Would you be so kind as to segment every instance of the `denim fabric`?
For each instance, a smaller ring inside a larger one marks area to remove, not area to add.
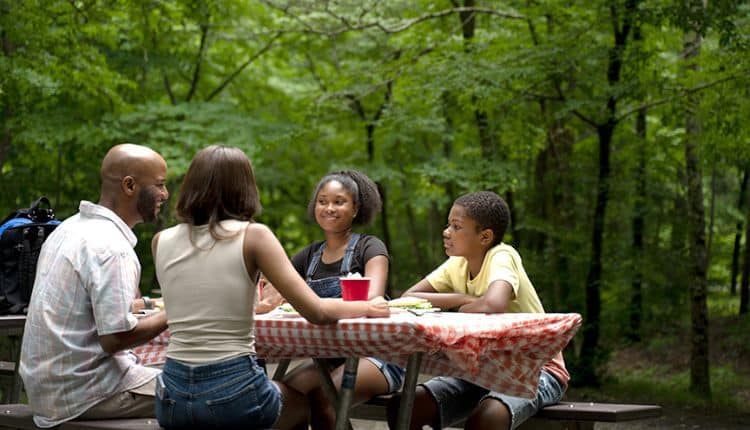
[[[342,296],[339,277],[330,277],[313,280],[312,278],[321,260],[323,252],[325,248],[325,241],[313,255],[306,272],[306,282],[320,298],[337,298]],[[340,270],[341,276],[345,276],[350,270],[355,247],[360,237],[359,233],[353,233],[350,238],[341,264]]]
[[[405,369],[394,364],[380,360],[380,359],[372,357],[366,357],[365,359],[371,362],[377,366],[383,374],[389,386],[389,392],[387,394],[399,391],[402,387],[405,377]]]
[[[314,253],[308,266],[306,273],[306,282],[320,298],[338,298],[342,296],[339,277],[330,277],[314,280],[312,278],[321,260],[323,251],[326,247],[324,242],[319,249]],[[395,392],[399,390],[403,383],[405,373],[405,369],[372,357],[367,357],[367,359],[372,362],[381,370],[389,385],[390,392]],[[340,270],[341,276],[345,276],[350,270],[354,253],[354,249],[360,237],[359,233],[353,233],[350,238],[342,261]],[[341,358],[330,358],[326,360],[331,370],[343,364],[345,360]]]
[[[541,408],[558,403],[564,394],[564,389],[556,378],[543,369],[540,375],[538,388],[536,397],[531,399],[511,396],[488,390],[464,380],[452,377],[435,377],[421,384],[432,396],[438,404],[439,414],[438,420],[435,424],[437,429],[448,427],[466,418],[483,399],[490,398],[500,401],[508,407],[512,418],[511,429],[515,429],[538,412]]]
[[[217,363],[202,365],[189,365],[167,358],[163,372],[157,379],[156,398],[156,416],[160,425],[166,429],[264,429],[271,428],[280,414],[282,402],[281,393],[277,386],[271,382],[252,356],[242,356]]]

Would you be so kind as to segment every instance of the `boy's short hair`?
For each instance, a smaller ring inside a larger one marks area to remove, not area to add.
[[[492,246],[499,244],[502,240],[505,233],[510,223],[510,211],[506,202],[496,193],[489,191],[481,191],[463,195],[455,200],[454,205],[462,206],[466,211],[467,215],[475,221],[479,230],[490,228],[494,234],[494,239]]]

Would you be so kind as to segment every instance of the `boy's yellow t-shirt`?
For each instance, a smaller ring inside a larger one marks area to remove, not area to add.
[[[501,243],[487,250],[479,273],[474,279],[470,279],[468,263],[464,257],[451,257],[426,277],[431,286],[438,292],[455,292],[479,297],[485,293],[491,283],[497,280],[503,280],[509,283],[513,289],[514,297],[505,312],[512,313],[544,313],[543,307],[530,280],[523,267],[520,255],[512,246]]]
[[[485,293],[492,282],[498,280],[504,280],[512,286],[514,298],[508,305],[505,313],[544,313],[543,307],[523,267],[520,255],[514,248],[501,242],[486,252],[479,274],[474,279],[470,279],[467,259],[463,257],[451,257],[425,278],[437,292],[450,292],[461,293],[479,297]],[[554,375],[566,389],[570,378],[561,351],[545,365],[544,369]]]

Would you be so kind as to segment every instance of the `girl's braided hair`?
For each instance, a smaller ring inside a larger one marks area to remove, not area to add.
[[[366,175],[356,170],[350,169],[335,171],[327,174],[318,182],[308,206],[308,215],[311,219],[315,219],[315,207],[318,194],[323,186],[330,182],[335,180],[342,184],[352,197],[354,203],[358,209],[357,213],[352,222],[353,224],[365,226],[371,224],[374,219],[376,214],[381,210],[382,204],[381,197],[376,184]]]

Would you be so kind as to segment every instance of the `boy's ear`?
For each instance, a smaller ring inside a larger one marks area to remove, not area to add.
[[[480,233],[480,240],[483,245],[489,245],[493,243],[494,239],[494,230],[488,228],[483,230]]]

